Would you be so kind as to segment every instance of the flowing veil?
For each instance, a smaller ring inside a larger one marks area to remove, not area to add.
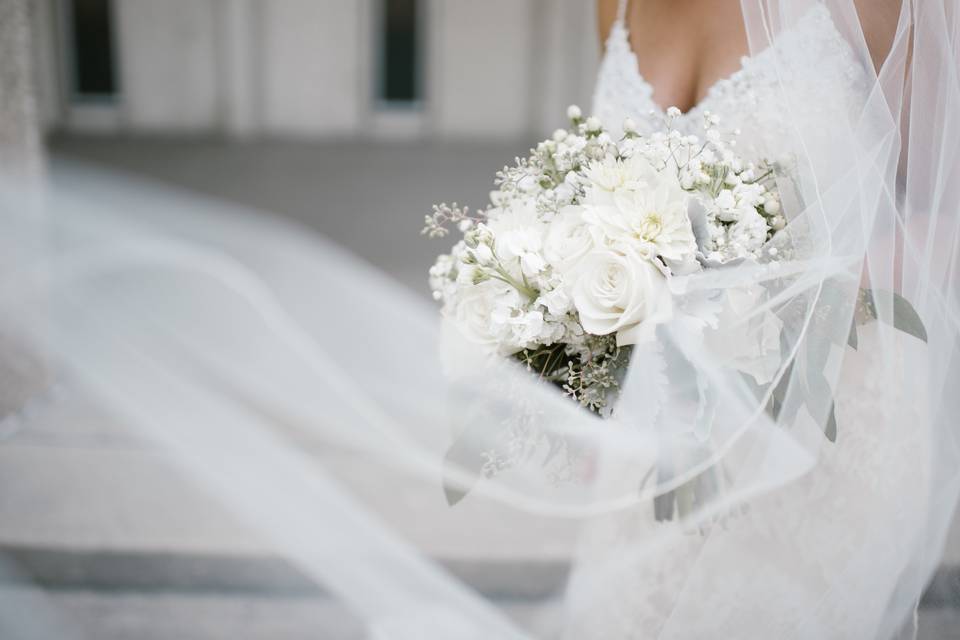
[[[785,104],[804,105],[796,60],[768,53],[815,4],[826,4],[851,53],[835,63],[868,69],[871,83],[850,115],[831,108],[786,113],[794,172],[785,190],[786,238],[802,248],[777,268],[746,264],[690,276],[678,305],[696,305],[761,284],[775,293],[736,327],[748,343],[768,320],[781,325],[781,363],[769,384],[759,385],[702,348],[705,329],[679,317],[659,328],[656,344],[635,350],[614,417],[601,421],[515,365],[483,361],[443,326],[437,309],[322,237],[249,210],[62,161],[39,188],[9,181],[0,192],[0,334],[19,365],[3,368],[3,387],[29,389],[7,423],[17,427],[0,447],[32,446],[30,463],[8,469],[5,481],[61,462],[43,436],[55,429],[98,451],[135,445],[163,457],[209,503],[229,514],[245,544],[284,561],[350,611],[370,638],[525,638],[563,635],[567,578],[591,563],[598,576],[621,555],[582,555],[581,543],[611,518],[673,505],[691,485],[698,497],[680,520],[617,533],[619,553],[660,559],[695,541],[699,550],[678,576],[678,595],[665,604],[661,637],[694,637],[717,624],[747,637],[851,637],[838,630],[856,628],[862,637],[891,638],[902,631],[938,563],[960,489],[960,107],[960,11],[951,0],[905,1],[880,66],[870,56],[853,0],[741,0],[752,55],[772,55]],[[40,589],[0,605],[8,626],[27,637],[72,637],[53,600]],[[543,599],[554,604],[541,618],[504,611],[503,598]],[[792,556],[775,561],[750,546],[755,532],[779,539]],[[841,482],[862,482],[862,492],[819,495],[838,467],[847,470]],[[856,420],[868,421],[876,439],[843,440]],[[750,580],[768,581],[745,602],[737,585]],[[104,543],[75,530],[77,547]],[[823,506],[854,494],[870,500]],[[150,528],[129,528],[149,544]],[[0,563],[0,575],[17,573],[17,566]]]

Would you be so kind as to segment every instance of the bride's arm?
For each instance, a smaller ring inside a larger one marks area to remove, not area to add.
[[[606,41],[611,28],[616,19],[618,8],[618,0],[597,0],[597,19],[598,33],[601,50],[605,45]]]

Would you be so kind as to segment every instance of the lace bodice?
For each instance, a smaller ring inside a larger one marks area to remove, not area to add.
[[[708,112],[720,116],[722,125],[731,130],[740,129],[740,152],[747,157],[780,158],[794,141],[792,132],[798,123],[824,117],[851,117],[862,102],[869,84],[867,73],[837,29],[827,7],[817,3],[789,32],[778,35],[774,44],[754,55],[743,57],[738,70],[714,83],[700,102],[679,117],[675,125],[689,133],[698,133],[702,128],[703,116]],[[665,113],[654,99],[654,89],[641,74],[624,19],[627,3],[622,0],[619,14],[609,34],[594,93],[593,112],[608,126],[617,130],[627,116],[636,122],[641,133],[659,127]]]

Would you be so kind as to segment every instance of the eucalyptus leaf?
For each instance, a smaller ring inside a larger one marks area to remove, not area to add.
[[[890,324],[898,330],[913,336],[926,343],[929,339],[924,323],[910,302],[897,293],[883,290],[863,290],[864,308],[869,317]],[[892,318],[885,314],[878,313],[878,307],[892,310]]]
[[[465,435],[455,440],[444,456],[443,471],[443,488],[447,504],[452,507],[463,500],[479,479],[484,461],[479,443]],[[469,481],[465,484],[460,476],[455,480],[453,470],[469,474]]]
[[[803,404],[803,400],[795,395],[791,399],[792,401],[788,409],[786,402],[787,391],[792,379],[793,381],[794,362],[790,362],[773,392],[772,397],[773,406],[772,415],[783,426],[788,426],[793,423],[799,410]]]
[[[826,421],[823,428],[825,437],[831,442],[836,442],[838,430],[835,412],[835,403],[833,397],[833,391],[828,381],[822,372],[807,371],[808,395],[808,399],[807,406],[811,409],[811,413],[815,418],[818,415],[810,404],[809,399],[812,398],[829,399],[829,403],[826,413]]]
[[[835,443],[837,439],[838,432],[835,411],[835,405],[832,401],[829,409],[827,421],[824,429],[824,433],[826,437],[830,442]]]
[[[845,336],[833,328],[852,310],[845,304],[837,304],[841,300],[848,300],[851,293],[857,291],[856,286],[835,280],[824,281],[822,302],[819,306],[813,320],[815,332],[814,336],[818,338],[826,337],[825,343],[830,342],[840,347],[848,345],[857,350],[858,336],[855,329],[855,320],[851,320],[851,331]],[[820,314],[824,314],[822,319],[817,320]]]
[[[671,490],[654,498],[654,509],[655,521],[660,522],[671,521],[674,515],[676,498],[675,491]]]
[[[696,376],[698,395],[698,406],[694,429],[694,435],[702,441],[708,439],[714,422],[718,400],[716,391],[698,370]]]
[[[848,338],[847,344],[854,350],[858,350],[858,333],[856,319],[854,318],[851,322]]]
[[[919,315],[912,305],[903,297],[895,293],[890,293],[893,297],[893,326],[899,330],[915,337],[926,343],[928,339],[927,331],[923,322]]]

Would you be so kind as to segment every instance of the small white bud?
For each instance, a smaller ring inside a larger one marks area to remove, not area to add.
[[[764,210],[767,214],[774,215],[779,213],[780,209],[780,204],[778,200],[771,197],[769,197],[764,200],[763,206]]]
[[[580,108],[576,105],[570,105],[567,110],[567,117],[572,120],[579,120],[582,116],[582,112]]]
[[[558,129],[552,134],[552,139],[556,142],[561,142],[567,137],[568,133],[565,129]]]
[[[771,247],[768,251],[768,252],[771,257],[775,257],[777,256],[779,252],[777,248],[775,247]]]
[[[681,110],[675,106],[671,106],[666,110],[666,114],[669,118],[674,119],[680,117],[682,114]]]
[[[594,116],[590,116],[586,121],[586,130],[593,133],[598,132],[602,130],[602,123],[598,118]]]
[[[628,134],[632,134],[637,132],[637,124],[632,118],[628,117],[623,121],[623,129],[624,133]]]
[[[477,261],[480,265],[487,266],[493,261],[493,254],[491,248],[486,244],[479,244],[474,251],[475,256]]]
[[[782,215],[778,215],[771,220],[771,224],[774,230],[779,231],[786,227],[786,220]]]
[[[468,219],[464,219],[459,222],[458,227],[460,232],[464,233],[468,231],[472,228],[473,224],[472,220]]]
[[[432,296],[435,301],[439,301],[441,300],[443,296],[441,292],[439,291],[432,291]]]

